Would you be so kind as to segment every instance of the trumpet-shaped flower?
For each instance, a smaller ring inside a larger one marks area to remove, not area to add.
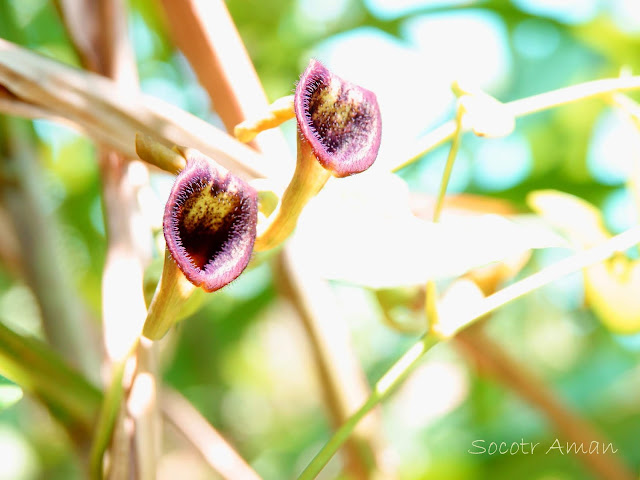
[[[257,209],[257,193],[250,185],[224,169],[196,150],[186,149],[187,167],[178,175],[165,208],[163,227],[167,248],[180,269],[191,283],[209,292],[218,290],[237,278],[247,265],[250,259],[256,235]]]
[[[302,136],[310,145],[315,156],[322,166],[338,177],[343,177],[364,171],[372,165],[376,158],[379,149],[381,137],[381,117],[375,93],[344,80],[332,73],[316,60],[311,61],[297,85],[294,101],[295,113]]]

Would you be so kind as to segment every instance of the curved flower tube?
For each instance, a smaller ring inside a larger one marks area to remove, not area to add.
[[[306,203],[319,192],[331,176],[344,177],[362,172],[369,168],[377,158],[381,137],[381,116],[376,97],[372,92],[340,78],[332,73],[316,60],[312,60],[297,85],[294,100],[294,110],[298,125],[298,147],[296,169],[292,179],[284,193],[280,204],[258,236],[255,247],[259,251],[271,249],[279,245],[291,234]]]
[[[257,210],[257,193],[255,189],[195,149],[183,149],[179,151],[186,160],[186,166],[177,177],[165,207],[163,228],[167,249],[162,276],[149,309],[143,332],[150,339],[160,339],[178,319],[186,301],[197,286],[208,292],[216,291],[236,279],[246,267],[251,257],[256,236]]]

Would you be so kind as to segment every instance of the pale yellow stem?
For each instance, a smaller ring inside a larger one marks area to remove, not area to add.
[[[143,335],[148,338],[154,340],[160,340],[176,322],[180,315],[180,311],[184,308],[185,304],[196,288],[192,283],[188,281],[180,269],[167,250],[165,250],[165,257],[163,271],[154,296],[148,310],[147,317],[143,329]]]
[[[251,141],[260,133],[266,130],[277,127],[286,121],[295,117],[294,106],[294,96],[290,95],[279,99],[272,103],[267,110],[262,116],[248,119],[235,126],[234,131],[234,136],[243,143],[247,143]]]
[[[321,166],[315,157],[308,142],[298,133],[298,151],[296,168],[292,178],[282,197],[280,204],[268,219],[266,226],[261,229],[256,240],[254,248],[257,251],[264,251],[277,247],[288,238],[295,228],[300,214],[309,200],[319,192],[329,179],[330,173]]]

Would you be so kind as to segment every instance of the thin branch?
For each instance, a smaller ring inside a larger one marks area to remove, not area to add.
[[[103,478],[104,470],[103,458],[104,454],[112,440],[114,430],[120,428],[116,421],[123,411],[123,404],[122,400],[124,396],[123,381],[123,377],[126,364],[126,359],[112,365],[110,373],[110,383],[106,386],[105,393],[98,415],[93,436],[89,462],[89,469],[90,477],[94,480],[99,480]],[[112,461],[110,471],[121,470],[120,462],[116,461]]]
[[[94,72],[106,72],[104,61],[105,55],[102,54],[100,43],[100,25],[96,20],[100,15],[99,10],[100,6],[99,2],[92,0],[54,0],[53,3],[57,10],[65,27],[65,29],[71,41],[71,45],[75,50],[83,66],[87,69]]]
[[[465,111],[462,103],[458,101],[456,110],[455,125],[455,130],[440,183],[438,195],[434,206],[432,219],[433,223],[439,222],[445,199],[447,189],[459,148],[461,143],[462,133],[462,124]],[[439,314],[437,306],[438,293],[436,284],[434,280],[429,280],[426,285],[426,296],[425,309],[428,331],[434,331],[438,328],[439,322]]]
[[[44,119],[72,126],[69,122],[61,117],[57,117],[54,113],[47,109],[22,101],[5,89],[0,86],[0,112],[9,115],[27,118],[30,119]]]
[[[440,219],[441,213],[443,207],[447,189],[459,148],[461,143],[463,118],[464,114],[464,108],[459,101],[456,111],[455,124],[455,131],[453,135],[450,150],[448,154],[444,170],[442,177],[438,194],[434,208],[432,221],[436,224]]]
[[[505,109],[516,117],[520,117],[586,99],[593,98],[617,92],[640,89],[640,76],[596,80],[567,87],[509,102],[504,104]],[[451,120],[433,130],[426,135],[405,155],[400,155],[399,160],[391,170],[397,171],[411,164],[428,152],[452,138],[456,130],[455,121]]]
[[[134,459],[136,464],[137,480],[155,480],[157,473],[157,465],[162,449],[162,435],[158,402],[158,388],[161,381],[158,373],[157,344],[141,336],[136,352],[137,368],[127,400],[127,406],[129,417],[133,422]]]
[[[362,406],[340,427],[300,475],[297,480],[313,480],[330,460],[337,451],[348,439],[360,421],[376,406],[389,396],[402,382],[430,349],[438,343],[438,339],[431,335],[427,335],[415,344],[394,364],[377,383],[372,393]]]
[[[640,242],[640,224],[612,238],[593,248],[581,251],[503,289],[484,299],[466,313],[463,318],[443,319],[438,332],[431,332],[425,335],[400,358],[377,383],[372,394],[356,413],[351,416],[347,422],[340,427],[301,474],[297,480],[310,480],[316,477],[340,447],[348,438],[360,420],[374,407],[389,395],[392,391],[410,372],[429,349],[440,341],[451,339],[459,331],[470,326],[488,314],[509,302],[563,277],[604,260],[619,252],[632,247]],[[444,326],[450,327],[445,331]]]
[[[161,410],[164,418],[178,430],[184,437],[200,454],[210,467],[226,480],[260,480],[260,476],[255,472],[235,450],[207,421],[188,401],[177,392],[169,389],[162,389],[162,395]]]
[[[571,256],[557,262],[487,297],[470,315],[470,319],[476,320],[508,303],[545,285],[560,278],[607,259],[617,253],[622,252],[640,243],[640,224],[627,230],[618,235],[613,237],[597,246],[587,250],[583,250]]]
[[[188,145],[215,159],[226,168],[246,178],[270,177],[269,165],[264,162],[262,155],[215,127],[182,110],[156,98],[127,89],[104,77],[72,68],[0,38],[0,85],[8,90],[17,98],[80,126],[96,140],[135,159],[135,134],[139,132],[156,138],[168,145]]]
[[[475,364],[480,372],[494,378],[511,389],[545,414],[555,429],[569,442],[574,442],[578,445],[590,445],[593,441],[604,445],[606,441],[599,432],[586,421],[565,406],[547,386],[522,364],[518,364],[513,358],[483,332],[482,325],[477,325],[460,332],[455,338],[456,343]],[[579,458],[592,471],[604,480],[630,480],[637,477],[612,453],[594,455],[583,451]]]

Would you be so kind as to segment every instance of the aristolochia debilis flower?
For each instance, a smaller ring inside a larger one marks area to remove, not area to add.
[[[186,149],[187,166],[177,177],[165,208],[163,227],[167,247],[173,259],[190,282],[208,292],[216,291],[237,278],[247,265],[250,259],[256,235],[257,211],[257,193],[255,189],[196,150]]]
[[[294,101],[295,112],[300,130],[306,141],[310,143],[312,151],[322,166],[338,177],[342,177],[362,172],[369,168],[375,160],[379,149],[381,136],[381,117],[375,93],[340,78],[332,73],[319,62],[312,59],[297,85]]]
[[[256,250],[265,250],[276,247],[290,235],[305,204],[322,189],[330,176],[344,177],[365,171],[371,166],[377,157],[381,138],[381,117],[376,97],[372,92],[336,76],[316,60],[312,60],[297,85],[294,100],[294,110],[298,125],[298,140],[296,169],[276,211],[270,216],[268,225],[260,232],[255,246]],[[243,131],[259,123],[253,122],[238,130]]]

